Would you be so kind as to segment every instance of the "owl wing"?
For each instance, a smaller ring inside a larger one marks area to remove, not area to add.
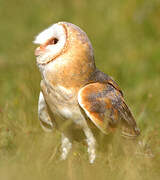
[[[50,132],[52,131],[55,125],[53,122],[53,121],[49,113],[47,104],[46,103],[43,95],[42,92],[40,92],[38,104],[38,115],[40,122],[41,127],[45,130],[45,131]]]
[[[53,130],[56,126],[57,125],[55,121],[56,117],[55,116],[51,110],[48,103],[51,97],[50,94],[51,94],[48,89],[46,85],[42,79],[40,85],[41,86],[41,90],[39,98],[38,107],[38,114],[40,122],[40,124],[44,130],[49,132],[53,131]]]
[[[108,82],[104,83],[97,82],[89,84],[82,88],[80,90],[78,94],[78,100],[79,104],[91,121],[103,132],[107,134],[115,129],[116,126],[119,125],[122,127],[122,134],[125,136],[131,136],[131,137],[139,135],[140,131],[137,127],[136,122],[131,112],[128,107],[124,101],[123,95],[122,92],[118,86],[113,80],[109,80]]]

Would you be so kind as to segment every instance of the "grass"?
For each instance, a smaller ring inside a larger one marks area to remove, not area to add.
[[[0,0],[0,17],[1,23],[0,32],[1,36],[0,47],[0,80],[1,84],[0,89],[1,94],[0,105],[0,179],[6,180],[37,179],[67,179],[71,180],[86,179],[121,179],[126,180],[159,179],[160,175],[160,105],[159,101],[160,79],[160,27],[159,23],[160,7],[160,0],[113,1],[109,0],[92,1],[78,0],[58,0],[60,1],[48,0],[44,1],[40,0],[29,1],[11,0]],[[131,152],[132,142],[121,140],[116,134],[114,138],[106,137],[99,144],[97,161],[93,165],[89,165],[86,147],[81,143],[75,143],[69,158],[65,161],[59,161],[59,150],[60,136],[58,132],[52,134],[44,133],[40,127],[37,115],[37,103],[40,87],[39,88],[40,74],[36,66],[34,54],[35,47],[32,43],[34,36],[42,30],[57,21],[68,21],[78,25],[87,32],[94,48],[97,67],[106,73],[112,76],[121,87],[124,92],[126,99],[134,114],[141,131],[141,138],[150,144],[152,150],[155,155],[153,159],[135,156],[133,152]]]

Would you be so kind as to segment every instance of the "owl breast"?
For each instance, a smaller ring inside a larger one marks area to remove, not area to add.
[[[48,84],[43,80],[41,82],[41,88],[46,101],[51,110],[54,114],[59,114],[57,115],[63,116],[66,118],[70,118],[73,116],[75,108],[78,104],[77,97],[77,93],[74,91],[70,89],[68,89],[64,87],[59,85],[55,86],[50,86],[52,85]]]
[[[53,114],[54,120],[56,124],[57,129],[61,130],[62,129],[64,133],[73,138],[73,133],[75,138],[75,133],[76,134],[79,134],[76,138],[79,139],[79,137],[83,136],[81,130],[85,125],[85,121],[84,117],[81,112],[80,108],[78,104],[77,97],[77,93],[69,89],[67,89],[62,86],[55,86],[51,87],[50,85],[46,85],[43,79],[41,82],[41,88],[46,102],[49,108],[51,113]]]

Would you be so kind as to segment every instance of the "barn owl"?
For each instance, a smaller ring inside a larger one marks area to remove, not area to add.
[[[122,135],[126,137],[137,137],[140,133],[135,120],[130,110],[126,104],[121,90],[115,81],[110,77],[96,68],[92,46],[85,32],[75,25],[67,22],[61,22],[54,24],[37,35],[34,41],[35,44],[39,44],[39,47],[35,51],[37,65],[40,71],[42,79],[40,84],[41,88],[38,105],[38,113],[41,125],[44,130],[54,132],[54,128],[58,129],[62,134],[61,151],[61,158],[66,159],[68,154],[71,149],[73,141],[80,136],[85,137],[88,148],[89,159],[90,163],[93,163],[96,157],[96,139],[92,131],[92,125],[98,129],[103,133],[107,134],[114,131],[118,126],[121,131]]]

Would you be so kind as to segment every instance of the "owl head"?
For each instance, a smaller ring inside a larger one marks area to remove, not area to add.
[[[58,59],[64,59],[67,61],[71,61],[75,59],[79,61],[87,61],[85,60],[93,61],[93,51],[92,46],[85,32],[80,29],[80,28],[73,24],[65,22],[61,22],[54,24],[37,35],[34,41],[35,44],[39,44],[40,46],[35,50],[35,54],[37,57],[37,63],[41,65],[44,65],[54,61]]]

